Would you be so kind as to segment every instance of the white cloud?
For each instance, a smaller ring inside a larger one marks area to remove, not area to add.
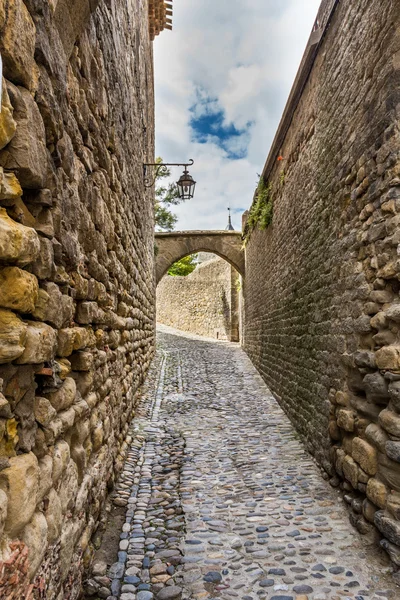
[[[178,229],[220,229],[226,226],[228,204],[234,209],[248,208],[251,203],[258,173],[262,170],[266,158],[318,10],[319,0],[200,0],[179,0],[174,3],[173,32],[163,32],[155,42],[156,120],[156,153],[169,162],[178,162],[191,158],[196,160],[191,172],[197,182],[195,198],[177,207]],[[226,142],[224,150],[214,136],[208,136],[206,143],[195,142],[190,125],[191,110],[198,100],[199,90],[224,112],[226,124],[241,130],[251,121],[246,133],[248,139],[233,137]],[[241,146],[248,141],[247,156],[238,160],[230,160],[226,151],[233,152]],[[240,213],[233,213],[233,223],[238,230],[241,226]],[[175,180],[181,175],[178,168],[173,174]]]

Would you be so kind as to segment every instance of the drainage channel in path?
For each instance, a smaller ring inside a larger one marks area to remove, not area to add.
[[[143,397],[131,427],[132,440],[125,467],[115,492],[114,503],[127,511],[121,528],[118,558],[109,568],[103,563],[95,564],[91,585],[92,597],[125,600],[223,599],[264,600],[395,600],[400,598],[400,590],[390,577],[391,568],[385,554],[367,543],[350,524],[346,508],[339,492],[331,487],[298,439],[292,426],[245,354],[236,344],[210,341],[161,328],[158,338],[158,353],[150,372]]]

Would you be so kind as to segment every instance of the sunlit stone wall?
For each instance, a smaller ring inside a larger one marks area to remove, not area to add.
[[[142,163],[153,158],[153,78],[147,4],[129,0],[85,1],[10,0],[0,3],[0,46],[4,73],[0,122],[0,385],[0,598],[17,599],[27,598],[74,599],[79,593],[82,570],[90,563],[93,539],[106,496],[120,469],[127,446],[126,435],[129,422],[134,413],[138,390],[153,354],[154,288],[154,256],[152,199],[143,189]]]

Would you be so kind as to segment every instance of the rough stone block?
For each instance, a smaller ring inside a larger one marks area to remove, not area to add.
[[[58,412],[68,409],[74,403],[76,396],[76,384],[74,379],[70,377],[67,377],[61,387],[55,392],[49,394],[49,400],[54,409]]]
[[[0,364],[2,364],[13,361],[22,355],[24,351],[27,337],[27,325],[22,320],[9,310],[0,309]]]
[[[46,551],[47,543],[47,538],[48,528],[46,519],[42,512],[37,511],[33,516],[31,521],[25,528],[21,537],[26,544],[29,550],[28,554],[29,566],[29,577],[32,579],[40,565]]]
[[[388,319],[397,323],[400,323],[400,304],[394,304],[386,309],[385,314]]]
[[[53,459],[53,471],[52,475],[53,485],[57,483],[64,472],[70,459],[70,449],[68,444],[65,440],[61,440],[56,443],[54,450]]]
[[[390,383],[388,389],[391,401],[392,404],[396,411],[400,412],[400,381],[395,381]]]
[[[35,397],[34,404],[34,413],[36,421],[41,425],[46,426],[50,423],[52,419],[56,417],[57,413],[48,399],[43,397]]]
[[[61,504],[59,496],[55,490],[51,489],[48,495],[48,502],[47,507],[44,513],[47,523],[48,529],[48,533],[47,542],[50,544],[54,543],[59,537],[61,532],[63,515],[62,514]]]
[[[389,442],[386,442],[386,452],[389,458],[395,461],[396,462],[400,463],[400,442],[391,441],[387,441]]]
[[[30,89],[34,89],[37,85],[38,71],[34,58],[36,30],[33,20],[22,0],[15,0],[12,2],[2,2],[0,6],[0,50],[3,57],[4,67],[4,71],[7,78]]]
[[[0,271],[0,306],[24,313],[33,313],[38,297],[38,292],[39,288],[37,280],[35,276],[17,267],[6,267]]]
[[[366,427],[365,433],[367,440],[372,444],[377,447],[380,452],[383,453],[385,452],[386,443],[389,439],[387,434],[378,424],[372,423]]]
[[[374,373],[370,373],[365,376],[363,380],[368,401],[373,402],[377,404],[387,404],[389,400],[388,383],[380,373],[376,372]]]
[[[46,315],[47,305],[49,301],[49,296],[46,291],[40,288],[38,291],[38,297],[35,306],[34,310],[32,314],[34,318],[40,321],[44,321]]]
[[[388,492],[386,486],[381,482],[374,478],[370,478],[367,484],[367,496],[371,501],[375,505],[382,509],[385,508],[387,502]]]
[[[343,472],[345,477],[351,484],[354,489],[357,489],[358,479],[358,475],[359,469],[357,464],[348,454],[344,459],[342,465]]]
[[[101,322],[104,318],[104,313],[99,307],[96,302],[79,302],[76,313],[76,321],[79,323],[84,325],[93,323],[97,323]]]
[[[400,371],[400,346],[394,345],[381,348],[381,349],[376,352],[376,363],[378,368],[384,370],[389,370]]]
[[[388,540],[384,539],[382,539],[380,543],[381,547],[388,553],[391,559],[395,565],[400,566],[400,547],[394,544],[391,544]]]
[[[61,293],[60,288],[55,283],[47,282],[43,285],[43,288],[48,295],[48,300],[45,312],[45,321],[48,322],[58,329],[70,323],[73,317],[75,309],[73,298]]]
[[[5,531],[12,537],[16,537],[31,519],[35,511],[37,500],[39,477],[39,468],[36,456],[32,452],[9,458],[10,467],[0,471],[0,488],[8,495],[8,508]]]
[[[6,146],[11,140],[14,136],[16,131],[16,123],[13,117],[13,108],[10,102],[5,81],[3,77],[2,86],[1,108],[0,115],[0,150]]]
[[[59,330],[58,334],[58,338],[57,355],[61,357],[66,357],[71,355],[74,349],[74,345],[76,334],[77,328],[66,328]]]
[[[25,348],[23,353],[17,360],[18,364],[38,364],[44,362],[48,362],[54,359],[57,342],[57,333],[53,328],[46,324],[33,321],[27,321],[28,326],[26,335]]]
[[[93,366],[93,354],[90,352],[81,352],[83,351],[72,354],[71,359],[71,364],[72,370],[77,371],[90,371]]]
[[[53,462],[52,455],[48,454],[39,459],[39,467],[40,471],[39,480],[38,499],[38,503],[47,495],[52,487],[52,480]]]
[[[6,493],[6,492],[1,489],[0,490],[0,538],[4,537],[3,536],[4,531],[6,522],[7,515],[8,501],[8,497]]]
[[[397,437],[400,437],[400,415],[387,409],[385,409],[380,413],[379,418],[379,422],[383,429],[384,429],[390,434]]]
[[[34,261],[38,256],[40,249],[40,244],[38,236],[35,230],[20,224],[11,219],[4,208],[0,208],[0,261],[3,263],[14,263],[20,266],[24,266]]]
[[[374,520],[375,524],[379,530],[389,541],[398,546],[400,546],[400,522],[394,520],[386,516],[383,511],[379,511],[375,514],[375,518]]]
[[[42,280],[51,278],[54,270],[54,255],[53,246],[51,240],[41,237],[40,238],[40,251],[39,255],[32,265],[33,272],[38,278]]]
[[[337,422],[338,426],[346,431],[350,432],[354,432],[355,418],[354,411],[341,409],[337,413]]]
[[[16,200],[22,196],[22,189],[16,177],[13,173],[5,173],[2,167],[0,167],[0,200],[1,204],[7,206],[15,204]]]
[[[0,165],[5,169],[14,172],[23,188],[38,189],[45,187],[47,170],[47,154],[45,142],[45,131],[43,121],[38,108],[30,93],[24,88],[8,85],[8,90],[15,110],[14,117],[17,122],[17,130],[11,141],[0,154]]]
[[[355,460],[367,474],[371,475],[375,475],[378,467],[377,460],[377,453],[376,449],[367,442],[360,438],[356,437],[353,439],[352,450],[352,455]]]

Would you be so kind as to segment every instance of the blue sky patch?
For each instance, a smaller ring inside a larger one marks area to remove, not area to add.
[[[217,99],[206,96],[202,93],[198,93],[196,101],[190,109],[190,119],[189,123],[192,130],[192,140],[198,143],[214,143],[225,151],[229,159],[234,160],[245,158],[247,154],[248,145],[250,140],[250,128],[253,123],[247,123],[245,128],[241,129],[236,128],[234,124],[226,122],[224,110],[220,106]]]

